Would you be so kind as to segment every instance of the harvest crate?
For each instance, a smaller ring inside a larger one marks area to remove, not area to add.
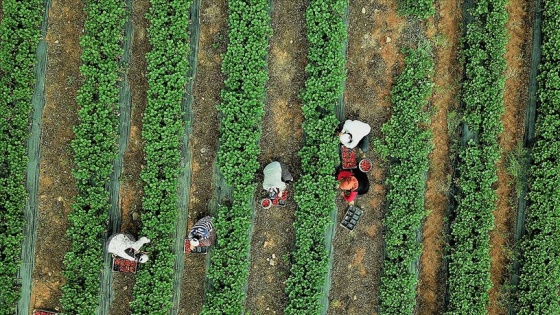
[[[113,272],[134,273],[136,273],[137,269],[138,262],[136,261],[132,261],[122,258],[117,257],[113,257],[112,268]]]
[[[354,206],[349,206],[349,207],[343,219],[340,224],[342,226],[348,229],[349,230],[353,230],[357,224],[360,218],[364,211]]]
[[[34,311],[33,309],[33,315],[55,315],[59,314],[59,313],[51,311],[43,310],[39,309],[35,309]]]
[[[202,246],[199,246],[195,247],[193,251],[190,250],[190,246],[189,241],[190,240],[186,239],[184,241],[184,253],[202,254],[206,254],[208,251],[209,246],[204,245],[204,241],[202,242]]]
[[[342,168],[345,169],[354,169],[358,167],[357,154],[357,148],[351,149],[348,148],[344,146],[341,146],[341,156]]]

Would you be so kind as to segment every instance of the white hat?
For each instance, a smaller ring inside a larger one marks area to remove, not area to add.
[[[139,259],[140,264],[141,263],[144,263],[148,261],[149,259],[147,255],[146,254],[142,254]]]
[[[196,239],[191,239],[190,241],[190,245],[195,247],[199,245],[199,241]]]
[[[344,133],[339,136],[339,138],[341,143],[343,144],[347,144],[351,142],[351,135],[347,133]]]

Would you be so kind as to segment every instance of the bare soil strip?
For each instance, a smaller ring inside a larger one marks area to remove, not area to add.
[[[187,233],[197,220],[211,213],[208,204],[214,193],[213,165],[216,155],[219,135],[218,131],[219,121],[216,106],[220,101],[220,93],[223,83],[223,77],[221,71],[221,54],[225,53],[227,41],[227,29],[226,25],[227,17],[227,0],[210,1],[202,1],[200,9],[200,33],[197,72],[193,88],[194,100],[192,107],[192,131],[189,141],[192,155],[191,166],[191,179],[190,198],[188,205]],[[183,315],[199,314],[202,308],[204,295],[205,267],[205,255],[198,255],[190,254],[185,256],[185,262],[182,281],[178,314]]]
[[[140,224],[139,220],[143,193],[143,183],[139,176],[144,163],[143,142],[141,137],[142,117],[146,104],[146,93],[148,86],[146,75],[147,67],[145,57],[150,48],[146,34],[146,30],[148,26],[148,21],[145,16],[149,8],[149,0],[135,0],[132,4],[131,16],[133,31],[131,54],[128,72],[128,77],[131,93],[130,129],[127,147],[123,157],[123,168],[120,179],[119,205],[121,210],[121,223],[120,232],[136,235]],[[132,299],[132,289],[135,282],[135,276],[131,274],[119,273],[113,273],[112,296],[109,314],[120,315],[130,314],[129,304]]]
[[[75,0],[53,0],[49,15],[49,22],[46,40],[48,44],[47,68],[45,89],[46,101],[43,116],[39,186],[39,207],[35,261],[30,309],[39,308],[54,310],[59,310],[60,306],[59,300],[61,296],[63,258],[70,245],[65,236],[68,225],[67,215],[70,211],[70,206],[77,192],[71,172],[73,166],[70,143],[74,136],[72,127],[77,123],[77,109],[76,96],[80,81],[79,69],[81,50],[78,37],[83,34],[85,15],[82,10],[82,2]]]
[[[271,25],[273,29],[273,35],[270,41],[269,56],[269,75],[267,101],[262,126],[262,135],[260,144],[261,152],[259,159],[261,167],[257,176],[258,187],[256,193],[254,225],[251,244],[251,263],[246,304],[246,311],[252,313],[282,314],[287,302],[287,296],[285,292],[285,282],[288,276],[290,267],[289,257],[294,245],[294,234],[293,227],[295,207],[293,187],[289,187],[288,203],[285,207],[275,206],[267,210],[260,208],[260,201],[265,195],[261,184],[263,179],[262,170],[271,161],[279,161],[287,164],[296,182],[301,174],[301,166],[298,152],[303,144],[301,100],[297,97],[304,86],[307,47],[304,15],[306,7],[305,2],[294,3],[288,0],[272,1],[271,16]]]
[[[436,15],[427,22],[427,35],[430,39],[434,48],[435,56],[434,92],[431,101],[434,112],[430,127],[433,133],[433,139],[434,149],[430,158],[430,169],[428,175],[426,195],[426,207],[428,214],[423,226],[423,250],[420,262],[420,273],[419,278],[417,314],[441,314],[444,309],[445,279],[442,262],[444,241],[444,224],[449,205],[448,195],[451,177],[451,164],[449,146],[450,137],[455,132],[447,128],[456,126],[449,116],[458,106],[459,81],[462,73],[458,59],[461,14],[459,1],[438,1],[436,5]]]
[[[390,94],[394,73],[400,69],[404,58],[400,51],[401,39],[406,23],[396,14],[396,1],[384,0],[372,1],[358,0],[349,2],[349,20],[347,64],[348,73],[345,92],[345,105],[346,119],[358,119],[372,125],[371,140],[382,137],[381,126],[389,118],[391,111]],[[376,314],[377,310],[380,274],[383,256],[383,228],[381,220],[383,216],[386,190],[384,184],[386,173],[386,165],[380,165],[380,159],[375,153],[375,148],[371,148],[366,156],[374,161],[374,168],[369,174],[371,187],[367,195],[356,201],[356,205],[365,211],[357,226],[352,232],[337,226],[333,243],[335,251],[331,279],[328,314]],[[338,199],[338,225],[346,209],[346,203]]]
[[[493,285],[490,291],[490,303],[487,314],[494,315],[506,314],[506,290],[503,286],[509,279],[508,267],[512,261],[511,253],[513,249],[513,237],[517,207],[517,194],[513,178],[506,170],[508,164],[507,160],[512,151],[522,145],[524,129],[524,119],[528,98],[528,91],[527,87],[529,80],[531,41],[532,27],[531,2],[526,0],[510,0],[507,6],[509,17],[506,27],[510,36],[506,49],[506,81],[504,93],[504,101],[505,113],[502,119],[504,131],[499,140],[499,144],[502,149],[502,156],[498,164],[498,199],[497,208],[494,213],[495,219],[495,229],[490,233],[491,255],[491,277]]]

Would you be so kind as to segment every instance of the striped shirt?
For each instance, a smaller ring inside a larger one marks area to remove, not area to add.
[[[198,239],[201,242],[207,239],[211,238],[213,230],[212,217],[210,216],[206,216],[201,219],[195,223],[188,236],[188,240]]]

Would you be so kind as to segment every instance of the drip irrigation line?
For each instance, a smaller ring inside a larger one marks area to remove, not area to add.
[[[192,170],[191,166],[192,158],[192,154],[188,139],[190,138],[192,131],[192,105],[194,101],[193,92],[193,86],[196,75],[198,50],[200,33],[200,0],[194,0],[190,6],[189,27],[189,42],[190,50],[188,58],[189,64],[189,68],[186,74],[187,78],[187,83],[183,99],[181,106],[183,111],[184,133],[181,144],[181,168],[183,171],[179,177],[178,186],[178,215],[175,226],[175,241],[173,249],[175,254],[175,260],[174,293],[172,298],[173,306],[170,311],[171,315],[178,315],[181,296],[182,278],[184,271],[184,265],[185,261],[184,252],[184,241],[186,237],[188,210],[188,204],[190,196],[190,191]]]
[[[534,142],[536,116],[537,98],[537,82],[538,66],[541,60],[542,28],[542,0],[535,0],[533,28],[533,37],[531,57],[531,64],[528,93],[528,103],[525,118],[525,132],[523,141],[523,145],[527,150],[527,159],[523,160],[527,163],[521,167],[527,167],[531,164],[532,150]],[[525,213],[528,203],[526,198],[528,191],[528,176],[527,172],[523,172],[518,180],[521,181],[521,190],[518,199],[518,204],[517,219],[514,234],[514,241],[517,246],[525,232],[524,228],[525,222]],[[520,249],[516,248],[516,255],[513,261],[510,282],[512,289],[511,297],[515,295],[517,286],[519,282],[520,263],[518,254]],[[510,298],[508,302],[508,314],[511,315],[515,314],[513,303],[513,299]]]
[[[47,43],[45,39],[47,33],[48,23],[48,13],[51,6],[51,0],[45,0],[44,5],[43,20],[41,26],[41,35],[36,52],[37,62],[35,68],[35,75],[36,81],[33,95],[31,100],[33,108],[33,112],[31,118],[30,136],[27,145],[28,157],[26,183],[25,184],[29,196],[26,202],[24,212],[25,218],[24,237],[21,256],[22,262],[18,275],[21,280],[21,295],[17,305],[16,315],[28,315],[30,312],[30,305],[32,286],[32,274],[34,265],[35,251],[35,244],[37,232],[38,206],[37,195],[38,195],[40,159],[41,153],[40,147],[42,116],[45,103],[45,79],[47,59]]]
[[[119,92],[119,124],[118,128],[119,134],[119,142],[118,153],[114,161],[113,170],[110,181],[107,188],[110,193],[110,200],[111,206],[109,210],[108,233],[103,236],[103,247],[104,267],[101,273],[101,278],[100,303],[98,309],[98,315],[104,315],[108,314],[111,301],[115,295],[112,286],[112,256],[107,253],[107,249],[105,245],[109,236],[119,232],[122,220],[119,202],[120,178],[122,173],[123,157],[128,144],[128,140],[130,133],[131,95],[130,86],[128,80],[128,69],[131,52],[131,47],[133,30],[131,13],[132,11],[132,0],[126,0],[125,4],[128,18],[124,26],[124,30],[123,53],[121,61],[121,65],[125,71],[121,74],[122,80],[119,81],[120,94]]]

